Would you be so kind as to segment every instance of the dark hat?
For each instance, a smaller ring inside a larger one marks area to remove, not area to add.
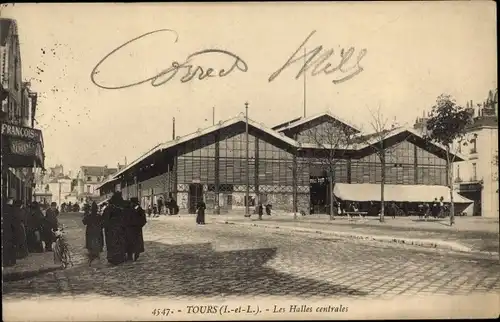
[[[121,192],[118,191],[113,194],[109,201],[110,204],[118,205],[122,203],[123,202],[123,198]]]

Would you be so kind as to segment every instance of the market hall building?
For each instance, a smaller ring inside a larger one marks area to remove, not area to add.
[[[364,203],[380,201],[380,187],[382,168],[373,146],[381,143],[374,139],[377,135],[362,135],[359,129],[328,112],[309,117],[301,118],[270,128],[248,119],[248,167],[247,162],[247,118],[241,115],[196,132],[156,146],[113,176],[98,188],[103,199],[108,198],[115,191],[121,191],[124,198],[139,197],[143,207],[155,204],[160,197],[164,200],[170,196],[176,200],[181,212],[194,213],[199,200],[204,200],[208,208],[217,213],[244,209],[247,203],[246,194],[249,189],[249,205],[255,204],[255,200],[272,205],[274,210],[326,213],[331,201],[328,181],[330,176],[323,161],[317,158],[330,147],[317,140],[319,133],[333,133],[339,129],[347,129],[354,133],[352,143],[345,146],[336,145],[333,152],[340,159],[334,162],[334,196],[342,200]],[[449,201],[444,148],[427,141],[415,130],[404,128],[398,128],[383,134],[383,144],[391,150],[386,162],[386,186],[385,200],[404,203],[416,208],[416,203],[432,201],[442,196]],[[455,203],[468,205],[471,201],[455,193]],[[315,139],[311,141],[311,133],[316,133]],[[457,155],[456,161],[463,160]]]

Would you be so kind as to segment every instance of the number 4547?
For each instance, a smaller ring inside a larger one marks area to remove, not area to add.
[[[156,316],[168,316],[172,311],[170,309],[166,308],[163,309],[155,308],[152,312],[153,315]]]

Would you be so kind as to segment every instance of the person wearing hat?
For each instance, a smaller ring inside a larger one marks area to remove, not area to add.
[[[55,242],[52,230],[57,229],[58,225],[58,221],[59,211],[57,208],[57,202],[52,202],[49,209],[46,210],[45,214],[45,218],[43,230],[43,239],[45,243],[45,251],[52,251],[52,243]]]
[[[43,213],[40,208],[40,205],[36,201],[32,203],[31,208],[28,215],[27,224],[27,236],[28,252],[39,253],[43,252],[42,235],[42,231],[45,219]]]
[[[126,261],[126,232],[125,203],[120,192],[115,192],[109,201],[109,205],[103,210],[103,226],[105,230],[105,238],[108,262],[113,265],[118,265]]]
[[[1,214],[2,236],[2,254],[3,266],[7,267],[16,265],[16,247],[18,236],[17,221],[14,207],[12,198],[8,198],[7,200],[3,200],[2,210]]]
[[[145,211],[141,207],[138,198],[131,198],[130,203],[128,208],[127,219],[126,235],[127,245],[127,256],[128,260],[136,261],[139,257],[140,253],[144,252],[144,245],[143,234],[142,230],[147,221]]]
[[[90,266],[95,259],[99,259],[99,255],[103,250],[102,221],[102,217],[98,212],[98,208],[97,204],[93,201],[90,211],[84,215],[84,217],[82,221],[86,228],[85,238],[86,240],[85,246],[88,251],[88,265]]]

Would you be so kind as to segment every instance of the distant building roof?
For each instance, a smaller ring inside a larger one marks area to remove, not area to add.
[[[106,166],[82,166],[81,169],[83,175],[88,176],[106,176],[111,175],[117,172],[119,170],[116,168],[109,168]]]
[[[344,124],[360,133],[362,131],[356,126],[352,124],[346,120],[342,119],[338,116],[334,115],[331,112],[327,111],[304,118],[303,117],[292,120],[273,127],[273,130],[280,132],[297,127],[298,126],[314,121],[320,118],[327,118]]]

